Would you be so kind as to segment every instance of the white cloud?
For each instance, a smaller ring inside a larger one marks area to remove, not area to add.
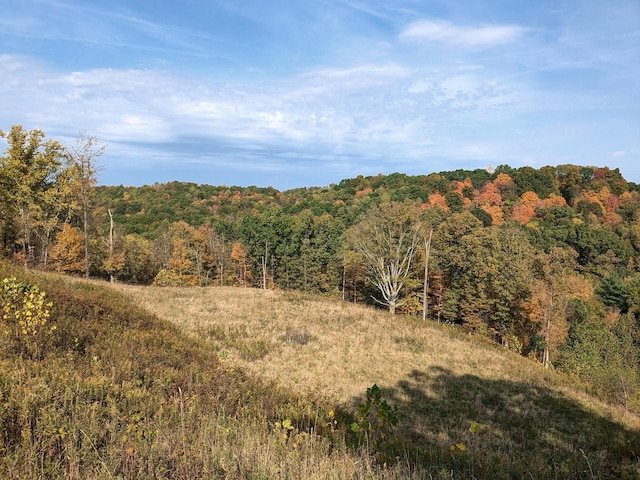
[[[421,41],[467,47],[488,47],[515,41],[524,34],[525,29],[516,25],[486,25],[474,27],[468,26],[459,26],[447,21],[423,19],[411,23],[404,28],[400,35],[400,39]]]

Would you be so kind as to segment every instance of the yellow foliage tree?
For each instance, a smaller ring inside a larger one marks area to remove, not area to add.
[[[65,222],[55,238],[55,243],[51,250],[51,257],[52,263],[57,271],[74,274],[85,272],[84,241],[84,237],[81,231]]]

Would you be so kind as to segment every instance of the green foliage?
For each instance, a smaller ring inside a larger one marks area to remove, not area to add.
[[[471,213],[483,223],[483,226],[487,227],[492,225],[493,221],[491,215],[484,210],[479,208],[474,208],[476,209],[471,210]]]
[[[574,314],[567,341],[560,349],[560,354],[557,364],[558,368],[575,375],[592,386],[594,392],[607,401],[635,409],[640,406],[640,352],[637,347],[639,336],[637,323],[633,315],[626,315],[620,318],[612,328],[602,321],[602,315],[594,315],[593,308],[583,302],[574,302]]]
[[[367,388],[366,395],[366,400],[358,406],[358,420],[351,424],[351,429],[363,440],[369,445],[375,448],[380,448],[384,442],[388,442],[392,439],[393,429],[398,425],[398,419],[396,415],[398,410],[397,406],[389,404],[382,396],[382,390],[375,384],[371,387]]]
[[[517,187],[517,195],[519,196],[528,191],[534,191],[539,197],[544,198],[548,197],[552,193],[558,193],[556,178],[556,174],[553,169],[543,168],[537,170],[529,166],[525,166],[513,171],[511,176]]]
[[[626,313],[630,307],[629,302],[630,290],[626,283],[619,275],[614,273],[602,279],[602,281],[596,290],[597,294],[605,305],[618,308],[622,313]]]

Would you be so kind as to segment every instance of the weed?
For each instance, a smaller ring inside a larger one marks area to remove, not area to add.
[[[358,420],[351,424],[351,429],[362,439],[369,445],[378,448],[382,443],[390,440],[392,436],[394,427],[398,424],[398,419],[396,415],[398,408],[394,405],[389,405],[386,399],[382,399],[382,392],[376,383],[366,390],[366,400],[358,406]]]

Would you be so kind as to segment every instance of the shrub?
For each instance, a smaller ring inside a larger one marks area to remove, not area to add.
[[[13,277],[3,278],[0,288],[0,298],[2,310],[2,331],[6,345],[13,352],[33,358],[39,358],[43,353],[47,339],[56,329],[56,325],[47,325],[50,314],[49,310],[52,306],[52,302],[45,302],[46,293],[40,290],[38,286],[19,282]]]
[[[158,286],[196,286],[198,283],[198,279],[196,275],[185,275],[177,273],[171,270],[162,269],[158,273],[153,281],[153,285]]]

